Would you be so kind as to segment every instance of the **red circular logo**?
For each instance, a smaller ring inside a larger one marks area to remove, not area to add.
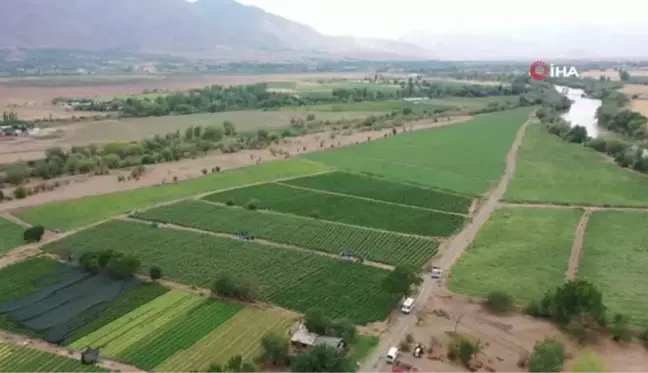
[[[548,74],[549,76],[550,70],[549,65],[548,65],[542,61],[536,61],[531,64],[531,65],[529,70],[531,78],[535,80],[543,80]]]

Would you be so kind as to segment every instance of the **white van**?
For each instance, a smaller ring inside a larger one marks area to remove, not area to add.
[[[401,307],[401,311],[405,314],[410,314],[411,311],[414,305],[415,299],[413,298],[407,298],[403,303]]]
[[[386,356],[386,362],[389,364],[394,364],[395,360],[396,361],[399,354],[399,351],[397,347],[393,347],[391,348],[390,348]]]

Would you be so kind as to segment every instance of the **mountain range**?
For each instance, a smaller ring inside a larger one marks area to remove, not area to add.
[[[264,58],[283,59],[340,57],[366,59],[417,58],[430,58],[431,54],[420,46],[404,41],[332,36],[324,35],[310,27],[267,12],[257,7],[243,5],[233,0],[201,0],[191,3],[184,0],[4,0],[0,14],[0,48],[42,49],[111,50],[182,55],[193,57],[230,59]]]

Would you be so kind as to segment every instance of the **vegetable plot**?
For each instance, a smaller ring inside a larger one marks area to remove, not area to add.
[[[25,228],[18,225],[10,221],[0,217],[0,256],[4,253],[9,251],[14,248],[24,244],[23,235]]]
[[[318,251],[338,254],[343,251],[350,251],[353,255],[374,261],[395,265],[401,264],[422,265],[437,252],[438,242],[431,239],[363,228],[330,222],[326,221],[264,211],[255,211],[234,207],[226,207],[199,201],[184,201],[176,204],[158,207],[138,214],[138,218],[156,221],[163,221],[210,231],[230,233],[249,232],[256,237],[276,242],[294,245]]]
[[[470,197],[463,196],[391,181],[344,172],[332,172],[326,174],[311,176],[283,181],[282,184],[286,184],[340,193],[390,202],[466,214],[472,202]]]
[[[0,372],[108,372],[108,370],[92,365],[82,365],[80,361],[67,358],[45,352],[0,342]]]
[[[274,183],[268,183],[216,193],[203,197],[207,200],[224,203],[231,201],[238,205],[243,205],[253,199],[260,201],[260,208],[351,224],[406,233],[431,236],[447,236],[451,235],[460,228],[464,221],[464,217],[410,207],[371,201],[362,199],[295,188]]]
[[[351,318],[358,323],[372,322],[384,318],[389,313],[394,301],[382,291],[381,284],[388,271],[366,266],[337,260],[310,253],[185,231],[152,227],[139,223],[115,220],[93,227],[44,246],[45,251],[60,252],[72,249],[81,252],[88,250],[112,250],[128,253],[139,258],[145,266],[158,266],[164,269],[165,275],[171,279],[191,285],[209,286],[218,274],[226,271],[240,277],[253,277],[258,280],[262,298],[302,312],[311,307],[322,307],[328,315]],[[298,296],[289,294],[307,294],[310,299],[307,303]]]

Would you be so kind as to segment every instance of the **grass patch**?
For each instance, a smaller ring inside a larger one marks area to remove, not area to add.
[[[328,170],[328,166],[302,160],[289,160],[285,161],[270,162],[220,173],[210,174],[206,176],[181,182],[102,195],[85,197],[74,200],[50,203],[21,211],[18,216],[22,219],[35,225],[40,224],[51,229],[69,230],[107,219],[134,209],[142,208],[152,204],[185,198],[196,194],[282,178],[311,174]]]
[[[24,244],[23,235],[25,228],[13,222],[6,219],[0,217],[0,256],[4,253],[8,252],[14,248]]]
[[[285,181],[284,184],[294,185],[314,189],[329,191],[407,205],[441,210],[467,214],[472,202],[471,198],[420,187],[354,174],[342,172],[332,172],[327,174],[318,175]]]
[[[368,358],[378,345],[380,341],[380,338],[376,336],[358,336],[356,341],[351,348],[350,358],[355,361],[360,362]]]
[[[521,201],[554,202],[593,205],[648,205],[648,178],[621,168],[598,153],[581,145],[567,143],[549,133],[540,125],[533,125],[528,128],[523,144],[518,153],[516,172],[508,188],[505,198],[512,201]]]
[[[501,291],[514,296],[516,302],[536,300],[543,296],[546,291],[563,284],[577,224],[583,212],[579,210],[531,209],[510,208],[497,210],[479,234],[476,240],[461,257],[453,269],[449,281],[449,286],[452,291],[484,298],[493,291]]]
[[[335,254],[348,250],[354,254],[369,260],[395,265],[402,264],[422,265],[437,252],[438,242],[429,239],[361,228],[320,220],[263,211],[255,211],[234,207],[225,207],[198,201],[184,201],[179,203],[156,208],[137,214],[138,218],[156,221],[163,221],[209,231],[230,233],[249,232],[257,238]]]
[[[76,359],[72,359],[25,347],[8,344],[0,341],[0,372],[108,372],[109,370],[92,365],[85,365]]]
[[[529,107],[479,116],[468,122],[430,130],[407,133],[385,139],[379,139],[356,146],[342,148],[305,155],[306,158],[355,172],[379,176],[396,181],[401,181],[473,195],[483,194],[499,181],[505,168],[507,154],[519,128],[526,121],[531,110]]]
[[[578,270],[578,277],[590,281],[598,286],[603,295],[603,300],[611,315],[619,313],[629,316],[633,324],[644,327],[648,327],[648,286],[645,281],[648,264],[648,232],[645,228],[648,224],[648,213],[640,212],[601,211],[592,213],[589,219],[585,237],[583,251]]]
[[[462,216],[445,214],[433,211],[391,204],[382,203],[334,194],[322,193],[315,191],[295,188],[274,183],[267,183],[213,194],[203,197],[207,200],[224,203],[232,201],[241,206],[251,199],[259,200],[261,208],[280,212],[312,217],[345,223],[399,232],[432,236],[448,236],[458,230],[465,220]]]
[[[147,271],[150,266],[161,267],[167,278],[190,285],[209,286],[216,276],[224,271],[240,276],[252,277],[259,281],[261,298],[304,313],[310,307],[321,307],[330,317],[347,317],[358,323],[365,323],[383,319],[388,315],[395,300],[382,290],[382,282],[388,272],[377,268],[345,262],[308,253],[186,231],[151,227],[143,224],[116,220],[107,222],[45,245],[44,250],[56,253],[66,252],[71,249],[77,252],[92,250],[113,250],[133,255],[139,258],[144,265],[142,271]]]

